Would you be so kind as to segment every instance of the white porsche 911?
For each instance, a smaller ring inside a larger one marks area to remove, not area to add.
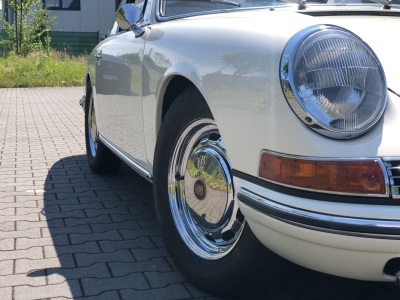
[[[153,184],[155,206],[163,239],[175,264],[186,277],[205,290],[222,295],[239,295],[281,283],[291,264],[280,257],[314,270],[354,279],[395,282],[400,275],[400,179],[400,142],[396,139],[400,131],[400,61],[398,57],[400,24],[400,5],[390,0],[321,0],[317,2],[262,0],[141,0],[122,1],[109,34],[90,54],[86,78],[86,93],[81,102],[85,112],[87,156],[90,167],[95,173],[116,172],[122,160]]]

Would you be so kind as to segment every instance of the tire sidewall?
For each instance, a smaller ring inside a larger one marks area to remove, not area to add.
[[[175,143],[183,129],[194,120],[203,118],[214,119],[205,102],[204,98],[193,90],[185,90],[175,101],[168,112],[159,133],[156,147],[154,163],[154,175],[153,184],[156,212],[162,234],[167,248],[173,260],[183,275],[201,287],[218,293],[218,290],[224,290],[229,286],[233,286],[241,281],[246,274],[249,266],[253,266],[253,262],[254,256],[259,256],[258,252],[263,251],[263,247],[246,224],[241,236],[234,247],[227,255],[220,259],[216,260],[209,260],[203,259],[198,256],[189,249],[181,237],[176,227],[170,208],[168,192],[168,171],[171,153],[174,151]]]

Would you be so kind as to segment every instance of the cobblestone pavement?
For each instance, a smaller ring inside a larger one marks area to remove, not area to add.
[[[33,89],[0,89],[0,299],[64,299],[69,298],[108,299],[216,299],[192,285],[177,271],[164,246],[160,236],[153,206],[151,186],[123,164],[117,175],[109,176],[94,175],[89,169],[86,162],[83,128],[83,113],[77,102],[83,92],[83,88],[37,88]],[[400,295],[393,283],[377,283],[348,280],[311,271],[299,267],[294,270],[284,289],[270,291],[258,299],[398,299]]]

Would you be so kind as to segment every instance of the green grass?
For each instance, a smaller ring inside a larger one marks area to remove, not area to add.
[[[61,52],[51,51],[50,56],[42,53],[34,53],[30,54],[26,57],[14,55],[6,57],[0,57],[0,88],[21,87],[43,87],[66,86],[80,86],[84,85],[84,76],[86,68],[86,56],[73,57]]]

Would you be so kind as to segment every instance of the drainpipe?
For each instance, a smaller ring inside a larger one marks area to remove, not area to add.
[[[22,5],[24,1],[22,0],[21,0],[20,7],[20,44],[19,42],[20,48],[20,52],[22,52],[22,47],[23,31],[23,18],[22,16],[23,12]]]

